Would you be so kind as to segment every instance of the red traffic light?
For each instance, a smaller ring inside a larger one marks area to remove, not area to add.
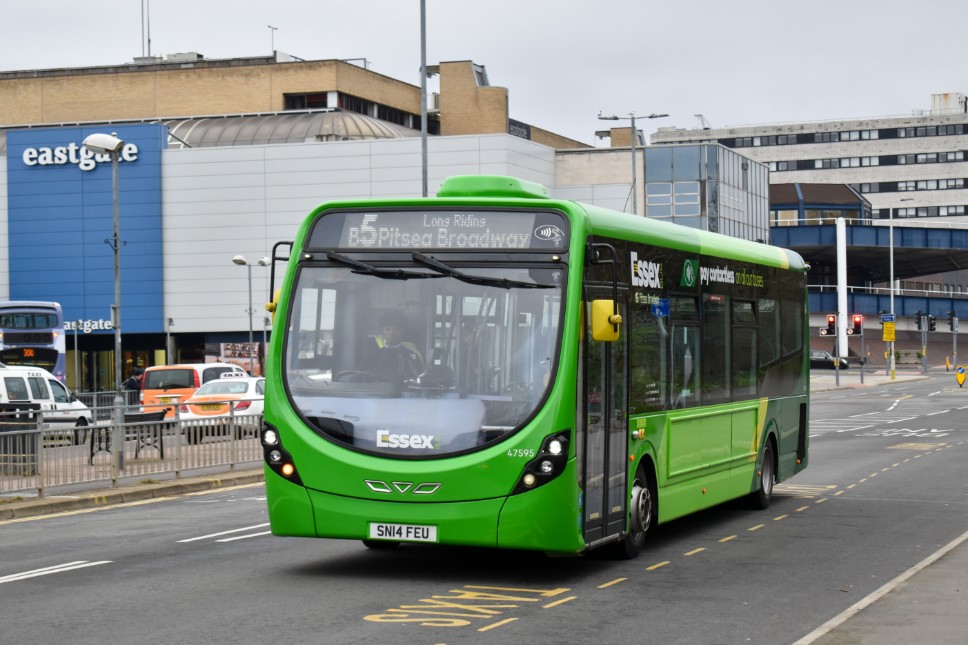
[[[863,324],[864,316],[860,314],[854,314],[852,317],[852,328],[848,331],[853,335],[861,335],[863,332]]]

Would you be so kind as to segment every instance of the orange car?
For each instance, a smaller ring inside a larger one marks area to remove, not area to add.
[[[146,369],[142,377],[141,396],[142,408],[144,412],[154,412],[165,408],[167,418],[174,417],[175,405],[189,399],[200,386],[213,380],[218,380],[222,374],[231,372],[241,377],[248,377],[247,373],[241,368],[233,364],[215,362],[151,366]]]
[[[205,436],[217,434],[227,434],[233,424],[240,430],[252,430],[252,435],[256,434],[263,412],[263,405],[265,382],[264,377],[239,377],[235,374],[227,373],[217,380],[210,381],[200,387],[190,398],[179,405],[180,420],[190,443],[199,443]]]

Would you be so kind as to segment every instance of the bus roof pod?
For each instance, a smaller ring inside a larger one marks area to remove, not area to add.
[[[446,178],[437,193],[437,197],[496,197],[538,199],[550,199],[550,194],[546,187],[538,183],[507,176],[491,175],[461,175]]]

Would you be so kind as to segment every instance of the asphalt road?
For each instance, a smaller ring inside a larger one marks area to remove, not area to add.
[[[751,511],[731,503],[659,528],[637,561],[614,561],[603,557],[551,558],[532,553],[410,546],[378,553],[353,542],[276,538],[269,535],[261,484],[0,523],[0,618],[4,643],[266,643],[583,643],[795,643],[968,530],[968,478],[964,477],[968,445],[968,394],[947,377],[928,380],[813,394],[810,468],[781,486],[769,511]]]

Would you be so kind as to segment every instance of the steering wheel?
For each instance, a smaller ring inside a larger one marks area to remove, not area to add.
[[[336,382],[353,382],[372,383],[379,380],[376,375],[371,372],[360,370],[346,370],[336,373],[333,379]]]

